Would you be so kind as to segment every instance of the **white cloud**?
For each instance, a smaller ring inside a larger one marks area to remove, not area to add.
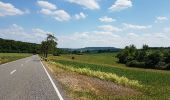
[[[75,19],[80,20],[80,19],[84,19],[88,16],[86,15],[82,12],[78,13],[80,14],[75,14]]]
[[[41,41],[45,39],[47,34],[51,32],[45,31],[43,30],[38,28],[29,30],[27,30],[20,26],[15,24],[11,25],[10,27],[6,28],[0,29],[0,37],[3,38],[7,39],[11,39],[15,40],[28,42],[41,43]]]
[[[164,16],[158,16],[160,17],[156,17],[155,23],[161,23],[168,20],[168,18]]]
[[[155,33],[155,37],[161,39],[167,38],[168,37],[164,34],[166,33]]]
[[[49,1],[37,1],[37,4],[41,7],[47,9],[53,10],[57,9],[56,5],[53,4],[48,2]]]
[[[71,17],[66,11],[62,10],[57,10],[53,12],[54,14],[55,19],[59,21],[67,21],[71,19]]]
[[[102,46],[106,47],[107,46],[114,47],[118,47],[122,48],[128,45],[133,44],[137,46],[138,48],[142,47],[143,44],[148,44],[149,46],[156,47],[160,46],[166,47],[170,45],[170,35],[168,35],[164,33],[148,33],[144,34],[128,33],[126,35],[126,32],[123,36],[120,34],[116,34],[112,32],[100,31],[93,31],[91,32],[77,32],[73,34],[66,35],[62,35],[58,36],[59,41],[59,47],[77,48],[83,47],[98,46],[102,47]]]
[[[93,10],[98,9],[100,9],[100,7],[97,1],[98,0],[67,0],[68,2],[77,4],[89,9]]]
[[[121,31],[121,29],[117,27],[110,25],[101,25],[103,26],[98,26],[99,29],[104,31],[111,32],[117,32]]]
[[[61,9],[57,9],[57,8],[54,4],[44,1],[40,1],[42,2],[38,1],[37,0],[38,5],[42,8],[41,9],[39,12],[43,14],[51,17],[58,21],[62,22],[63,21],[68,21],[72,18],[71,17],[66,11]],[[40,2],[40,4],[38,3]]]
[[[113,44],[118,42],[120,38],[119,36],[110,32],[98,31],[94,31],[90,32],[77,32],[73,34],[67,35],[62,35],[58,37],[59,39],[59,47],[77,48],[83,47],[96,46],[111,46]],[[114,43],[111,43],[112,42]]]
[[[0,17],[3,16],[11,16],[18,15],[22,15],[26,12],[20,10],[20,9],[17,8],[13,5],[9,3],[5,3],[0,1]]]
[[[167,33],[170,33],[170,27],[166,28],[164,28],[163,31]]]
[[[109,22],[107,23],[112,22],[116,21],[117,20],[106,16],[104,16],[98,19],[102,22],[107,22],[105,23]]]
[[[128,36],[131,37],[135,37],[135,38],[139,36],[135,33],[128,33]]]
[[[40,10],[40,14],[41,13],[45,15],[53,15],[53,12],[51,10],[47,9],[44,9],[44,8]]]
[[[137,25],[124,23],[123,24],[126,30],[127,29],[136,29],[140,30],[141,29],[147,29],[152,28],[152,25],[145,25],[147,26],[141,25]]]
[[[109,10],[114,11],[119,11],[132,7],[133,5],[131,0],[116,0],[116,1],[109,9]]]

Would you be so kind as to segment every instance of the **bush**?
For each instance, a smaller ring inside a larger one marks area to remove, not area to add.
[[[56,53],[54,53],[53,56],[60,56],[60,54]]]
[[[164,62],[159,62],[155,67],[155,68],[160,69],[166,69],[167,68],[167,64]]]
[[[133,60],[131,61],[126,63],[127,66],[132,67],[145,67],[145,62],[138,62],[137,60]]]
[[[166,69],[169,70],[170,70],[170,63],[166,65]]]
[[[73,56],[72,59],[73,60],[76,58]]]

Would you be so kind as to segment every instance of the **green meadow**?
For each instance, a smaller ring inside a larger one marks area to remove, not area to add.
[[[139,97],[142,99],[158,99],[165,100],[169,98],[170,98],[170,72],[168,71],[161,70],[132,68],[127,67],[124,65],[117,63],[117,58],[115,58],[116,53],[103,53],[99,54],[90,54],[76,55],[72,54],[57,56],[50,56],[49,59],[50,61],[54,62],[60,66],[61,66],[66,69],[69,70],[82,74],[95,77],[102,79],[115,82],[115,83],[129,87],[135,88],[136,89],[141,92],[142,92],[142,95]],[[124,83],[118,82],[107,77],[108,75],[112,75],[110,74],[116,75],[119,77],[117,79],[124,77],[129,81],[125,81],[123,80]],[[136,81],[137,82],[136,86],[131,85],[127,82]],[[99,76],[92,74],[93,72],[99,75]],[[102,76],[103,74],[103,78],[99,77]],[[84,70],[79,70],[82,69]]]

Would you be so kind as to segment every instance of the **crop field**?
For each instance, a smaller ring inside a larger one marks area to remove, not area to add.
[[[142,92],[142,94],[140,97],[140,98],[145,99],[161,99],[165,100],[169,98],[170,98],[170,72],[168,71],[157,70],[151,69],[147,69],[129,68],[124,66],[126,65],[119,64],[118,65],[117,60],[115,57],[116,54],[114,53],[104,53],[100,54],[94,54],[74,55],[62,55],[58,57],[54,57],[54,56],[49,57],[50,61],[54,62],[55,63],[59,66],[61,66],[66,69],[69,70],[85,75],[96,77],[100,79],[111,81],[120,85],[126,86],[129,87],[134,88]],[[110,76],[108,79],[108,74],[111,75],[111,74],[116,75],[119,77],[115,79],[118,79],[122,77],[126,78],[127,81],[121,80],[123,81],[119,82],[110,78]],[[132,85],[127,82],[132,82],[130,81],[135,81],[135,85]],[[93,74],[92,73],[98,74],[98,76]],[[74,59],[71,58],[74,57]],[[99,72],[100,74],[97,73]]]
[[[1,64],[12,61],[26,57],[31,56],[31,54],[17,53],[0,53],[0,64]]]

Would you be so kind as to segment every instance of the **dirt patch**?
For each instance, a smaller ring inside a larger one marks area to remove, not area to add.
[[[77,73],[64,70],[54,65],[48,64],[50,70],[54,73],[55,73],[57,80],[61,82],[65,87],[69,88],[74,91],[80,91],[78,92],[85,91],[90,91],[91,95],[99,96],[105,98],[105,99],[109,99],[117,97],[122,97],[122,96],[126,97],[133,96],[137,96],[141,94],[141,93],[136,91],[136,90],[126,87],[121,86],[109,81],[100,80],[100,79],[94,77],[84,76],[86,75],[81,75]],[[76,97],[75,97],[73,93],[72,95],[68,94],[72,97],[70,98],[78,98]],[[83,100],[85,99],[82,95],[79,99]]]

